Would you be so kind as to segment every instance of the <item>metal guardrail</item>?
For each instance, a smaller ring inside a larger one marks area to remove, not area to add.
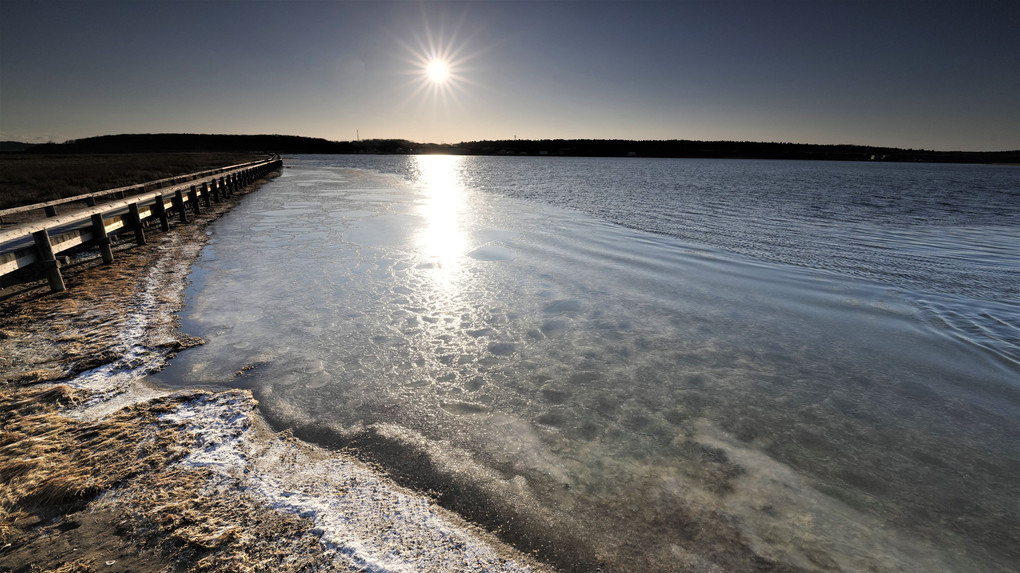
[[[172,178],[199,176],[183,183],[38,221],[0,232],[0,286],[9,282],[15,273],[36,275],[23,280],[38,280],[39,274],[23,270],[33,267],[42,272],[54,293],[65,289],[57,256],[84,245],[98,246],[105,263],[113,262],[110,236],[132,230],[137,244],[146,244],[145,231],[150,221],[159,220],[163,231],[169,230],[171,217],[187,223],[189,210],[200,215],[203,203],[208,207],[235,193],[281,166],[282,160],[275,158]],[[136,189],[140,185],[88,194],[94,197],[111,195],[126,189]],[[18,208],[22,210],[46,208],[47,202]],[[56,204],[82,199],[78,197],[61,200]]]
[[[113,195],[119,195],[121,199],[126,198],[127,194],[133,192],[141,193],[148,189],[152,190],[161,189],[167,186],[194,180],[243,168],[260,164],[265,160],[260,160],[187,174],[145,182],[145,183],[126,186],[94,192],[38,203],[0,210],[0,225],[2,225],[4,217],[20,213],[41,209],[45,210],[47,217],[56,217],[56,207],[60,205],[78,201],[86,201],[90,207],[96,205],[96,199]]]

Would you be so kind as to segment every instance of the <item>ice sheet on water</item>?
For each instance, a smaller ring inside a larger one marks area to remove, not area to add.
[[[82,373],[67,382],[70,386],[90,390],[89,398],[69,413],[74,416],[93,419],[135,402],[146,400],[166,393],[165,389],[138,382],[141,378],[160,369],[166,362],[166,351],[153,348],[159,345],[168,345],[174,341],[169,314],[177,310],[183,298],[182,289],[188,255],[181,257],[164,255],[148,270],[135,305],[130,309],[124,325],[117,334],[118,343],[112,350],[121,354],[112,362]],[[180,237],[170,236],[158,247],[166,253],[188,251],[197,252],[198,246],[182,244]],[[168,276],[176,276],[177,284],[167,284]],[[152,325],[154,320],[161,324]]]
[[[498,245],[484,245],[468,253],[469,256],[477,260],[486,261],[513,261],[517,256],[516,252],[511,248]]]
[[[207,346],[178,361],[168,373],[186,382],[250,387],[273,422],[356,443],[387,428],[385,439],[426,457],[452,491],[482,490],[497,507],[523,514],[532,534],[599,548],[607,555],[623,556],[629,543],[644,549],[625,566],[653,570],[669,563],[753,544],[758,553],[791,563],[924,570],[950,552],[973,557],[984,533],[1009,524],[1007,514],[968,514],[964,540],[923,517],[944,509],[935,501],[962,487],[991,506],[1005,503],[1012,475],[995,449],[1009,440],[1008,411],[978,412],[958,388],[980,382],[988,369],[961,347],[919,328],[915,311],[896,291],[829,275],[753,261],[612,225],[554,208],[482,195],[456,184],[395,185],[383,190],[332,188],[321,213],[295,224],[318,228],[313,245],[299,244],[278,231],[252,225],[281,215],[278,206],[308,191],[291,186],[303,173],[293,169],[263,191],[264,204],[221,221],[208,283],[191,297],[198,334],[213,333]],[[266,233],[283,244],[272,251],[250,250],[251,238]],[[952,468],[977,464],[989,470],[984,479],[970,480]],[[492,248],[512,248],[513,260],[488,260]],[[879,536],[864,533],[877,520],[892,523]],[[690,535],[703,522],[712,534]]]
[[[187,467],[200,467],[214,472],[213,482],[220,476],[239,480],[241,489],[265,500],[270,506],[310,519],[321,536],[321,542],[332,550],[334,562],[318,564],[322,570],[338,570],[353,566],[363,570],[387,572],[448,571],[474,571],[495,570],[513,572],[532,571],[528,564],[507,557],[506,550],[494,550],[492,540],[434,505],[424,497],[410,493],[356,462],[277,438],[258,439],[252,425],[255,404],[247,392],[225,392],[198,398],[179,406],[162,416],[164,420],[182,426],[182,431],[193,435],[197,443],[196,450],[179,463]]]

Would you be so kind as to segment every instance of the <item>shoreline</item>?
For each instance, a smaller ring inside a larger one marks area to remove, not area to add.
[[[92,261],[75,264],[67,271],[68,291],[51,295],[44,286],[7,288],[0,304],[0,478],[8,485],[0,495],[0,570],[127,571],[323,570],[377,568],[383,570],[547,570],[544,566],[430,500],[400,486],[347,455],[301,442],[287,432],[274,433],[260,415],[249,391],[170,390],[149,385],[140,378],[162,368],[177,352],[203,342],[180,332],[178,316],[191,267],[207,241],[206,226],[238,203],[243,194],[189,223],[158,235],[148,245],[117,248],[112,266]],[[318,479],[327,474],[345,479]]]

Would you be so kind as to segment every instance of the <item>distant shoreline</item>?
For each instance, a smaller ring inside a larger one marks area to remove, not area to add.
[[[281,135],[150,134],[124,134],[93,137],[60,143],[30,144],[15,142],[0,142],[0,152],[11,154],[108,154],[119,153],[268,152],[286,154],[443,154],[509,156],[514,155],[537,156],[682,158],[712,158],[943,163],[999,164],[1020,165],[1020,150],[988,151],[943,151],[842,144],[831,145],[792,143],[733,141],[581,139],[507,140],[485,140],[451,144],[422,143],[399,139],[370,139],[354,141],[333,141],[317,138]]]

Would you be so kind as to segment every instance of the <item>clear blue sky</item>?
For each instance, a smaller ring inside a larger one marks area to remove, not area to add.
[[[278,133],[346,140],[360,138],[404,138],[421,142],[454,142],[483,139],[603,138],[737,140],[863,144],[945,150],[1003,150],[1020,148],[1020,2],[983,0],[639,1],[366,2],[326,1],[70,1],[0,0],[0,138],[35,142],[122,133]],[[447,58],[453,75],[445,84],[429,84],[422,70],[430,53]]]

